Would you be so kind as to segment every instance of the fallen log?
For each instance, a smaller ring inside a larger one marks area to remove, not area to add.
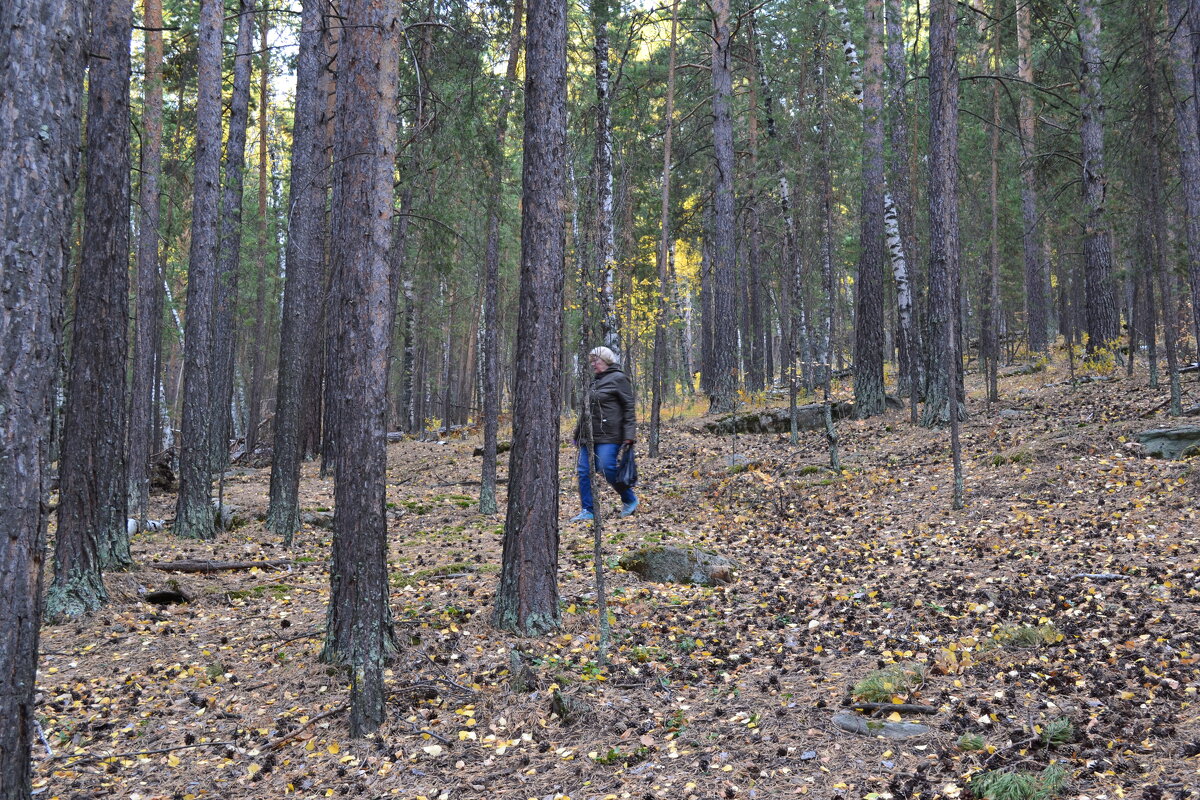
[[[279,569],[290,565],[292,560],[287,558],[282,559],[251,561],[183,560],[171,562],[164,562],[149,564],[151,568],[162,571],[167,571],[191,573],[204,573],[222,571],[248,570],[254,568],[260,568]]]

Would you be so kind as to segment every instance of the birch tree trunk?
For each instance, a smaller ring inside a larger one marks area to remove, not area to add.
[[[737,359],[736,322],[734,304],[734,275],[736,252],[734,233],[734,196],[733,192],[734,150],[732,121],[730,111],[732,88],[730,53],[729,0],[714,0],[712,6],[714,13],[711,71],[713,90],[713,133],[715,172],[712,267],[713,271],[712,286],[713,313],[709,323],[713,330],[722,332],[721,337],[714,336],[709,367],[712,373],[709,394],[711,412],[730,412],[736,407],[738,386]]]
[[[1087,349],[1089,353],[1114,346],[1119,334],[1119,314],[1113,289],[1111,239],[1105,208],[1107,178],[1104,165],[1103,106],[1101,87],[1100,21],[1097,0],[1080,0],[1078,31],[1082,49],[1081,96],[1081,135],[1083,158],[1082,183],[1086,217],[1084,235],[1084,281],[1086,328],[1088,336]]]
[[[608,23],[611,12],[608,0],[591,0],[594,31],[593,47],[596,87],[596,137],[593,174],[596,203],[597,234],[595,256],[595,274],[598,281],[602,314],[601,325],[604,344],[620,357],[621,349],[615,294],[615,243],[613,169],[613,147],[611,133],[611,76],[608,33]]]
[[[302,451],[303,388],[314,365],[306,355],[313,330],[319,327],[325,208],[325,179],[321,171],[322,140],[318,131],[323,100],[318,93],[325,50],[320,0],[304,0],[302,7],[292,151],[285,280],[280,337],[268,529],[284,538],[289,547],[299,525],[298,488]]]
[[[334,306],[344,309],[335,333],[331,398],[338,421],[335,457],[335,503],[328,624],[323,660],[344,664],[351,675],[350,733],[357,738],[379,728],[385,712],[384,663],[397,648],[388,601],[387,536],[385,506],[387,367],[392,321],[389,261],[396,137],[393,110],[397,92],[400,30],[395,0],[344,0],[340,8],[345,24],[342,34],[337,90],[331,258]]]
[[[563,289],[565,262],[566,48],[566,5],[548,0],[531,0],[528,5],[527,22],[524,153],[522,172],[522,250],[517,342],[522,342],[515,361],[513,440],[509,467],[510,483],[500,579],[493,623],[500,629],[536,636],[561,626],[557,581],[558,545],[558,472]]]
[[[906,93],[907,75],[903,26],[902,0],[887,0],[886,17],[886,82],[889,108],[889,135],[891,146],[890,174],[886,178],[891,190],[884,195],[885,230],[889,255],[896,287],[898,319],[898,383],[897,392],[900,396],[909,395],[913,423],[917,421],[916,403],[923,383],[920,376],[922,362],[920,337],[913,299],[913,284],[908,260],[917,258],[914,212],[907,160],[910,148],[907,116],[908,104]]]
[[[179,468],[179,490],[176,508],[175,535],[187,538],[211,539],[215,537],[214,517],[211,505],[210,432],[213,424],[212,387],[214,368],[212,356],[215,273],[218,251],[217,237],[221,131],[221,80],[223,9],[220,0],[201,0],[198,33],[198,96],[196,114],[195,178],[191,246],[189,260],[184,348],[183,405]]]
[[[0,6],[0,133],[0,205],[0,259],[5,285],[0,297],[0,361],[5,379],[0,382],[0,453],[0,490],[5,498],[0,517],[0,617],[6,621],[0,632],[0,726],[0,782],[8,799],[27,800],[31,797],[31,745],[37,734],[35,695],[50,479],[49,430],[58,373],[62,278],[69,249],[72,207],[80,151],[80,112],[88,5],[47,0],[8,0]]]
[[[250,90],[255,13],[254,0],[241,0],[238,17],[238,30],[235,48],[233,82],[225,156],[224,188],[221,209],[220,271],[217,277],[213,327],[214,337],[212,400],[213,416],[210,449],[210,469],[214,472],[223,472],[228,463],[232,415],[231,403],[233,394],[235,351],[237,347],[235,313],[239,291],[238,285],[242,238],[243,182]],[[252,343],[252,353],[259,349],[258,343]]]
[[[155,438],[154,403],[156,377],[155,357],[161,333],[162,301],[159,252],[160,188],[163,122],[163,45],[161,0],[144,0],[143,15],[145,28],[142,130],[139,170],[140,180],[138,205],[137,286],[131,391],[128,430],[128,479],[129,513],[144,525],[149,500],[149,463]]]

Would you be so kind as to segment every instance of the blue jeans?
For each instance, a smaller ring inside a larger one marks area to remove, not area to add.
[[[577,466],[577,470],[582,507],[586,511],[594,513],[594,501],[591,483],[591,469],[588,448],[580,446]],[[609,484],[613,485],[618,469],[618,455],[621,445],[614,443],[594,444],[600,468]],[[619,492],[624,505],[633,502],[636,494],[628,488]]]

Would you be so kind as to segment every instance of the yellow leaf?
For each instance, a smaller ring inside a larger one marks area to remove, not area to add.
[[[170,766],[174,767],[178,766],[181,762],[178,756],[172,753],[168,756],[167,761]]]
[[[897,712],[893,712],[887,717],[888,721],[897,722],[901,722],[903,717]]]
[[[329,744],[327,749],[330,754],[338,754],[340,751],[340,746],[337,742],[333,742]]]
[[[247,769],[247,775],[252,776],[261,770],[261,765],[256,763],[251,763]]]

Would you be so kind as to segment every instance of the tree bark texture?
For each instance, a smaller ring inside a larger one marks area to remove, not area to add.
[[[593,46],[596,92],[595,144],[593,174],[596,208],[596,221],[595,278],[599,283],[599,297],[601,305],[601,330],[604,344],[620,356],[621,346],[615,296],[616,264],[613,177],[613,147],[611,125],[611,75],[608,24],[611,13],[609,0],[591,0],[594,39]]]
[[[267,144],[269,109],[269,85],[270,51],[267,45],[268,25],[267,16],[263,14],[261,24],[261,49],[262,59],[259,88],[258,209],[257,273],[255,283],[255,311],[253,333],[250,344],[253,355],[247,406],[247,419],[245,439],[245,451],[248,455],[257,449],[259,428],[261,423],[266,358],[269,347],[269,337],[267,331],[267,272],[268,252],[267,205],[267,174],[270,153]]]
[[[218,253],[218,199],[221,147],[221,81],[223,8],[220,0],[201,0],[198,33],[198,95],[196,114],[195,178],[191,244],[189,260],[184,348],[183,401],[179,469],[179,489],[174,530],[176,535],[188,538],[212,539],[215,535],[214,516],[211,504],[210,433],[214,420],[211,389],[214,371],[212,356],[215,269]]]
[[[500,224],[501,196],[503,188],[504,152],[507,135],[513,87],[516,81],[521,46],[524,8],[523,0],[514,0],[505,81],[502,87],[495,132],[496,142],[491,164],[493,182],[489,199],[484,274],[484,306],[483,335],[480,344],[482,363],[483,449],[479,508],[482,514],[497,513],[496,488],[497,473],[496,462],[500,408],[499,385],[500,330],[498,304],[499,300]]]
[[[730,106],[732,96],[730,10],[729,0],[714,0],[712,7],[714,12],[711,71],[713,90],[713,134],[715,176],[712,265],[713,313],[708,324],[714,331],[710,363],[705,365],[711,370],[709,394],[710,411],[720,413],[731,412],[737,405],[738,378],[734,280],[736,255],[733,182],[734,176],[734,151],[733,130]]]
[[[659,454],[662,400],[665,394],[668,368],[667,345],[668,298],[671,291],[671,283],[668,273],[668,263],[671,250],[670,205],[672,142],[674,122],[675,74],[679,0],[673,0],[672,5],[664,129],[663,160],[659,227],[660,233],[657,253],[658,297],[655,329],[650,428],[648,438],[648,457],[656,458]]]
[[[1193,331],[1200,349],[1200,105],[1196,93],[1198,85],[1193,57],[1195,41],[1200,38],[1200,10],[1186,0],[1168,0],[1168,30],[1172,32],[1171,45],[1171,64],[1175,85],[1174,89],[1176,132],[1180,156],[1181,192],[1184,198],[1188,263],[1187,272],[1191,294],[1193,317]],[[1164,299],[1164,320],[1169,319],[1169,308]],[[1194,6],[1188,14],[1189,5]]]
[[[1036,178],[1034,161],[1036,128],[1032,87],[1034,80],[1031,40],[1031,8],[1029,3],[1017,3],[1016,15],[1018,77],[1028,85],[1022,88],[1019,104],[1018,122],[1021,153],[1021,170],[1022,244],[1023,248],[1026,320],[1029,352],[1042,353],[1048,350],[1049,311],[1045,265],[1041,258]]]
[[[921,344],[913,299],[913,286],[911,264],[917,263],[917,252],[914,213],[907,160],[910,148],[907,114],[909,107],[906,94],[907,75],[903,26],[903,5],[901,0],[887,0],[886,17],[886,83],[889,109],[888,130],[891,147],[890,170],[886,180],[890,190],[884,197],[886,234],[897,294],[898,318],[898,394],[910,393],[915,423],[916,400],[920,393]]]
[[[0,133],[0,257],[0,405],[0,490],[5,498],[0,517],[0,616],[5,622],[0,631],[0,765],[0,795],[6,800],[28,800],[31,795],[31,743],[36,738],[35,690],[50,474],[48,459],[49,428],[58,371],[62,278],[69,245],[72,203],[79,160],[80,120],[87,4],[45,0],[8,0],[0,6]]]
[[[72,351],[63,434],[65,443],[60,464],[60,491],[54,577],[47,596],[46,616],[53,618],[78,615],[96,609],[107,600],[101,569],[120,569],[132,564],[126,523],[128,502],[125,467],[126,385],[130,177],[129,108],[131,5],[123,0],[94,3],[90,43],[86,144],[89,155],[85,186],[83,234],[74,315]]]
[[[762,278],[762,228],[759,209],[758,188],[758,128],[759,106],[758,99],[759,87],[756,76],[752,76],[748,86],[749,101],[748,122],[750,166],[747,181],[746,211],[749,230],[746,245],[746,267],[745,271],[746,301],[745,315],[747,319],[745,356],[746,366],[745,378],[747,389],[751,391],[762,391],[765,384],[765,360],[766,338],[763,321]],[[750,59],[750,70],[755,71],[755,62]]]
[[[950,421],[952,401],[960,419],[966,415],[961,400],[961,362],[957,327],[959,302],[958,177],[958,83],[956,19],[954,3],[949,0],[937,0],[932,8],[929,38],[930,56],[930,110],[929,201],[930,213],[929,328],[930,367],[927,394],[921,422],[926,426],[943,425]]]
[[[884,347],[883,276],[884,230],[884,137],[882,88],[883,66],[883,0],[866,0],[867,56],[862,95],[864,136],[860,247],[856,284],[854,389],[856,417],[861,419],[880,414],[886,410],[883,375]]]
[[[339,49],[331,240],[332,306],[340,310],[333,333],[334,365],[330,395],[339,424],[334,455],[335,503],[328,627],[323,659],[347,665],[351,675],[350,735],[358,737],[377,729],[383,720],[386,696],[383,684],[383,665],[396,646],[388,600],[387,541],[385,504],[387,372],[392,320],[389,261],[396,134],[394,114],[398,81],[399,37],[397,7],[393,0],[348,0],[340,7],[345,24]]]
[[[149,467],[155,439],[155,358],[161,331],[162,300],[159,253],[160,183],[162,153],[163,69],[162,0],[145,0],[143,13],[145,29],[145,57],[141,147],[139,168],[140,180],[138,205],[137,282],[132,375],[128,431],[128,492],[131,515],[144,522],[147,512],[149,493]]]
[[[306,398],[303,388],[314,365],[306,355],[320,315],[326,185],[321,166],[323,143],[319,132],[319,118],[325,103],[318,93],[325,55],[321,0],[303,0],[297,73],[286,256],[287,271],[283,293],[269,509],[267,527],[290,544],[295,531],[299,529],[298,484],[303,453],[301,431],[302,407]]]
[[[1081,135],[1083,159],[1082,182],[1086,216],[1083,242],[1086,331],[1088,335],[1087,349],[1089,353],[1114,346],[1119,335],[1119,314],[1113,286],[1111,236],[1105,210],[1107,179],[1104,162],[1103,105],[1101,90],[1100,18],[1097,0],[1080,0],[1078,31],[1082,49],[1081,96]]]
[[[530,0],[527,15],[524,151],[522,171],[522,249],[517,341],[521,343],[515,359],[513,435],[509,469],[510,481],[501,570],[494,619],[496,627],[525,635],[538,635],[561,626],[557,584],[558,542],[558,472],[563,289],[565,262],[566,54],[566,5],[552,0]]]
[[[238,281],[241,256],[243,180],[249,105],[255,12],[253,0],[241,0],[234,57],[233,86],[228,123],[221,218],[220,268],[216,281],[213,332],[213,371],[212,394],[213,422],[210,434],[211,471],[222,472],[228,464],[231,427],[235,353],[236,349],[235,310],[238,300]]]

